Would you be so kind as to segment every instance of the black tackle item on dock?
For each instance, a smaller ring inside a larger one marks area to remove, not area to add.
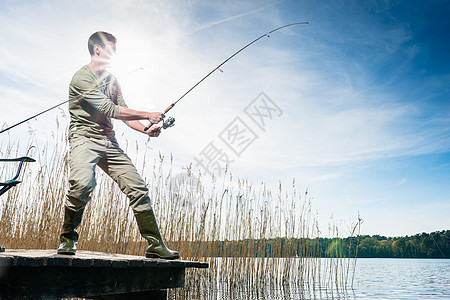
[[[165,245],[161,236],[156,220],[153,209],[151,209],[146,211],[135,214],[136,219],[141,235],[149,242],[149,246],[146,250],[145,255],[148,258],[159,258],[171,260],[180,258],[179,252],[168,249]]]
[[[73,255],[76,253],[76,245],[78,241],[78,234],[76,230],[79,226],[81,222],[82,217],[84,210],[84,208],[80,210],[76,211],[72,210],[65,206],[65,213],[63,227],[63,231],[60,236],[60,243],[59,247],[57,251],[58,254]]]
[[[21,158],[7,159],[0,159],[0,162],[20,162],[17,173],[16,174],[13,178],[4,182],[0,182],[1,189],[0,190],[0,195],[4,194],[5,193],[10,189],[15,186],[22,182],[17,180],[19,176],[24,162],[35,162],[35,160],[29,157],[19,157]]]
[[[0,182],[0,188],[1,186],[0,192],[0,196],[7,192],[8,190],[22,182],[16,179],[19,177],[24,161],[25,162],[35,162],[35,160],[29,157],[19,157],[21,158],[5,159],[0,159],[0,162],[20,162],[16,175],[11,179],[4,182]],[[4,252],[6,248],[0,247],[0,252]]]

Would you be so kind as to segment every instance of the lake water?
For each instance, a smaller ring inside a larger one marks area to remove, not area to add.
[[[450,299],[450,259],[357,259],[356,268],[353,290],[349,292],[349,299]]]
[[[329,259],[318,259],[312,265],[320,264],[321,274],[313,274],[312,279],[322,283],[313,285],[298,279],[307,277],[295,276],[296,268],[292,268],[288,278],[294,278],[294,280],[272,281],[259,280],[257,276],[252,279],[241,278],[237,281],[227,276],[222,276],[199,279],[190,278],[189,273],[186,279],[186,285],[185,289],[179,289],[177,293],[169,293],[168,299],[215,299],[252,300],[265,299],[269,300],[294,299],[399,299],[450,299],[450,259],[357,259],[354,275],[352,271],[354,261],[339,260],[345,267],[350,261],[351,268],[344,267],[342,272],[335,272]],[[337,277],[341,283],[345,276],[347,281],[346,287],[332,279]],[[350,270],[347,277],[346,269]],[[219,265],[223,262],[219,260]]]

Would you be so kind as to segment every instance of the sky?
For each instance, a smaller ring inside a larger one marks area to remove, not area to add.
[[[222,66],[181,100],[168,114],[176,119],[176,125],[150,141],[149,157],[157,158],[159,154],[172,158],[178,168],[191,164],[205,173],[221,169],[226,161],[233,175],[258,184],[263,182],[270,187],[289,187],[295,177],[297,191],[307,191],[324,227],[331,218],[349,224],[359,216],[364,220],[361,234],[397,236],[450,229],[450,84],[449,1],[219,1],[150,1],[146,0],[110,1],[16,1],[0,0],[0,126],[12,125],[66,100],[70,79],[78,69],[89,62],[87,39],[93,32],[101,30],[113,33],[118,38],[117,51],[111,71],[119,78],[127,104],[131,108],[148,111],[162,111],[222,62],[246,44],[280,26],[298,22],[310,22],[306,25],[295,25],[276,31],[247,48]],[[31,128],[39,141],[46,142],[55,130],[55,118],[62,115],[61,109],[55,109],[0,135],[0,144],[27,140]],[[144,145],[148,138],[115,121],[117,135],[133,144]],[[67,114],[67,105],[61,105],[62,110]]]

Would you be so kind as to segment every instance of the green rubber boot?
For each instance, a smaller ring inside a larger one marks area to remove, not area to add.
[[[65,214],[63,226],[63,231],[60,236],[60,243],[59,247],[57,251],[58,254],[73,255],[76,253],[76,245],[78,241],[78,234],[76,230],[80,224],[84,210],[84,208],[78,211],[74,211],[66,207],[65,210]]]
[[[165,245],[163,241],[152,209],[144,212],[134,214],[135,215],[141,235],[149,242],[149,246],[146,250],[145,255],[148,258],[160,258],[169,260],[174,259],[180,258],[179,252],[168,249]]]

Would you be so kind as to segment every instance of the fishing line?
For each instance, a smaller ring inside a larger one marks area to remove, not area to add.
[[[190,92],[208,77],[217,70],[221,72],[224,72],[219,68],[233,58],[235,56],[251,45],[264,37],[270,37],[270,34],[283,28],[291,26],[298,25],[309,24],[309,22],[296,22],[298,23],[293,23],[285,25],[282,26],[274,29],[269,32],[262,35],[249,43],[237,51],[221,63],[215,68],[211,71],[193,86],[179,98],[174,102],[167,107],[164,111],[164,114],[171,110],[174,106]],[[143,129],[146,131],[155,124],[151,123],[146,127]]]
[[[103,83],[98,85],[92,89],[77,96],[73,97],[47,109],[36,114],[20,122],[0,131],[0,134],[9,130],[17,126],[37,117],[64,104],[74,100],[78,100],[88,95],[92,92],[101,88],[105,86],[111,82],[116,79],[111,78],[111,80],[104,82]],[[143,70],[143,68],[138,68],[123,76],[123,78],[125,78],[140,70]]]

